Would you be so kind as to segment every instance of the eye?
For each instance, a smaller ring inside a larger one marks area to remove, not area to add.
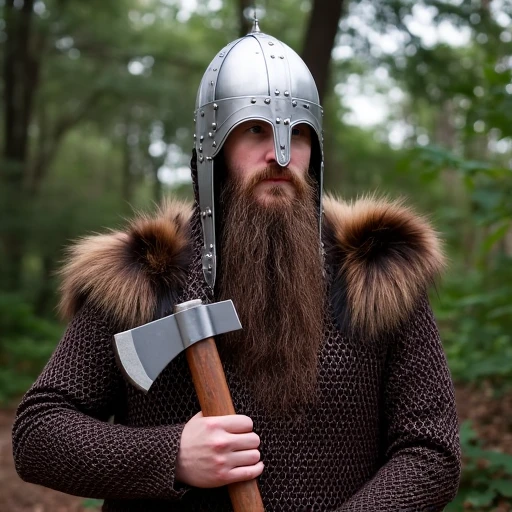
[[[248,128],[248,131],[255,134],[259,134],[262,133],[263,129],[261,125],[257,124],[259,125],[254,125]]]
[[[297,137],[302,135],[304,130],[299,127],[293,127],[292,130],[292,136],[293,136]]]

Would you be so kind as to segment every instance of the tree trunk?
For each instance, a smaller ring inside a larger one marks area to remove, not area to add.
[[[255,5],[253,0],[239,0],[239,37],[243,37],[250,31],[252,27],[252,22],[245,16],[247,8],[248,10]]]
[[[343,5],[343,0],[314,0],[305,39],[302,53],[302,57],[315,79],[321,102],[327,92],[332,50],[334,46],[340,17],[341,17]]]
[[[35,95],[39,80],[39,50],[34,43],[32,29],[34,0],[25,0],[21,8],[14,8],[14,0],[6,0],[4,10],[5,29],[7,36],[4,59],[4,130],[5,136],[2,159],[3,159],[1,183],[5,197],[2,197],[2,217],[11,219],[0,234],[0,245],[5,257],[5,265],[6,274],[3,278],[4,286],[9,290],[15,290],[20,287],[21,279],[24,239],[25,195],[23,186],[27,170],[28,148],[28,134]]]

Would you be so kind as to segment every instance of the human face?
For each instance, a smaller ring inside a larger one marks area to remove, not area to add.
[[[254,199],[263,204],[267,204],[277,201],[284,197],[291,199],[295,198],[297,191],[293,181],[305,180],[309,167],[311,152],[311,129],[307,124],[301,124],[293,127],[291,141],[291,160],[286,168],[279,166],[275,153],[273,129],[269,123],[262,121],[252,120],[243,123],[235,128],[228,138],[224,146],[224,154],[230,178],[237,180],[244,187],[254,184]]]

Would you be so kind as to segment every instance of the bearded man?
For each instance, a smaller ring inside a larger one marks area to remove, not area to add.
[[[177,203],[166,204],[155,218],[140,217],[125,231],[87,238],[74,247],[64,272],[62,308],[72,321],[46,368],[20,404],[13,432],[16,467],[23,479],[73,494],[104,499],[104,512],[163,511],[231,511],[225,484],[257,478],[266,511],[440,511],[456,494],[460,472],[460,453],[453,387],[425,290],[443,266],[439,243],[429,224],[400,204],[364,199],[350,205],[330,199],[322,202],[322,113],[312,76],[296,52],[256,28],[218,53],[205,73],[197,99],[195,147],[192,171],[196,201],[193,209]],[[206,302],[232,298],[244,328],[216,339],[238,415],[202,417],[183,354],[163,370],[146,395],[127,382],[117,366],[112,344],[113,334],[170,314],[175,303],[198,298]]]

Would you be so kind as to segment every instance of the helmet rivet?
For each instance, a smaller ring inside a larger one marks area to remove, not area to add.
[[[288,97],[290,93],[288,92],[290,91],[285,91],[284,94],[287,98]]]
[[[213,68],[213,71],[216,72],[217,70],[217,68]]]
[[[274,59],[275,57],[275,55],[271,55],[271,58]]]
[[[199,152],[201,152],[202,154],[203,149],[202,145],[199,145]]]
[[[212,130],[215,131],[217,127],[216,123],[214,121],[211,126],[212,126]]]
[[[254,98],[252,98],[251,101],[252,104],[255,104],[256,103],[256,99]]]
[[[284,56],[282,55],[279,56],[280,59],[284,59]]]
[[[207,162],[208,161],[212,161],[212,157],[206,157]]]
[[[212,215],[212,211],[210,207],[207,207],[206,209],[206,213],[208,216],[209,217],[213,216]]]
[[[214,103],[213,105],[213,109],[216,110],[218,110],[218,104]]]
[[[213,138],[213,134],[214,133],[210,132],[208,134],[210,138]]]
[[[292,106],[295,107],[297,106],[297,101],[295,100],[292,101]]]
[[[280,149],[284,150],[286,146],[283,144],[281,144],[280,147]]]
[[[280,124],[281,123],[281,119],[280,118],[276,118],[276,124]]]
[[[273,44],[275,43],[271,41],[270,40],[268,44],[271,46],[275,45]]]
[[[280,92],[277,88],[275,91],[275,95],[277,96],[281,93]]]
[[[207,212],[203,211],[202,210],[201,215],[204,219],[206,217],[206,213]]]
[[[194,133],[193,137],[194,139],[195,141],[197,137],[195,133]]]
[[[200,138],[201,143],[204,139],[204,137],[202,134],[200,137]]]
[[[196,117],[194,117],[193,120],[194,124],[196,121]]]
[[[219,56],[220,57],[224,57],[224,53],[220,53]]]
[[[213,244],[210,244],[209,248],[210,246],[210,250],[213,250],[214,246]]]
[[[264,103],[266,104],[270,104],[271,100],[270,98],[265,98]]]
[[[304,104],[304,108],[309,109],[310,108],[309,104]]]
[[[321,114],[323,117],[324,113],[323,108],[321,111]]]
[[[212,269],[212,265],[208,265],[208,272],[210,272],[211,274]]]
[[[214,85],[214,81],[212,81],[214,80],[210,81],[210,85],[213,86]]]
[[[216,141],[213,141],[212,146],[213,147],[215,148],[217,146]]]
[[[201,111],[200,115],[201,113],[201,117],[204,117],[204,111]]]
[[[289,125],[290,123],[290,119],[285,119],[283,123],[285,125]]]
[[[199,156],[199,160],[201,163],[205,160],[204,159],[203,155],[201,155]]]

